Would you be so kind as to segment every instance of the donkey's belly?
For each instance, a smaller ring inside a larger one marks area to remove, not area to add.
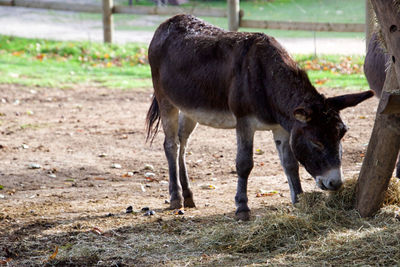
[[[200,124],[216,128],[229,129],[236,128],[236,118],[231,112],[217,111],[188,110],[181,110],[181,112],[192,119]],[[271,124],[265,123],[257,119],[256,117],[251,116],[247,118],[253,126],[255,130],[272,130],[279,126],[276,124]]]
[[[230,112],[218,111],[213,111],[191,110],[186,110],[184,111],[182,110],[180,111],[193,120],[199,123],[200,124],[216,128],[231,129],[236,127],[236,120],[235,116],[231,113]]]

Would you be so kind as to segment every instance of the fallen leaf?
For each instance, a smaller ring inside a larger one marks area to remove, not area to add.
[[[56,245],[55,250],[52,255],[48,258],[48,260],[52,260],[55,259],[58,253],[58,245],[57,247]]]
[[[154,178],[155,177],[155,173],[151,172],[147,172],[144,174],[145,178]]]
[[[256,155],[260,155],[264,154],[264,151],[260,149],[256,149],[255,153]]]
[[[216,186],[209,184],[205,185],[202,185],[201,188],[204,189],[212,190],[216,189]]]
[[[9,195],[14,195],[16,191],[15,189],[10,189],[12,190],[8,190],[6,193]]]
[[[14,56],[19,56],[24,52],[22,51],[15,51],[11,54]]]
[[[323,79],[319,79],[315,80],[315,83],[319,85],[325,84],[328,80],[327,78]]]
[[[103,233],[99,228],[95,227],[91,229],[91,232],[96,233],[94,234],[102,235]]]
[[[8,263],[13,259],[11,258],[7,258],[4,260],[0,260],[0,265],[8,265]]]
[[[279,193],[278,191],[274,190],[269,191],[259,190],[261,191],[257,193],[256,196],[257,197],[273,196],[274,195]]]
[[[173,214],[176,215],[184,215],[184,211],[180,209],[176,210],[175,210]]]
[[[36,56],[37,59],[41,61],[43,60],[45,55],[44,54],[40,54]]]
[[[128,177],[132,177],[134,175],[133,172],[128,172],[124,174],[121,176],[125,178]]]

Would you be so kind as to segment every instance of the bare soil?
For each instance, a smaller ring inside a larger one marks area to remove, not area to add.
[[[164,256],[132,250],[132,239],[128,242],[125,233],[138,234],[148,222],[179,220],[184,217],[199,223],[207,223],[211,218],[221,216],[234,218],[234,198],[236,183],[234,163],[235,155],[235,132],[231,130],[221,130],[198,126],[191,138],[186,158],[197,208],[185,210],[185,215],[176,215],[168,209],[168,171],[162,148],[163,134],[159,133],[152,145],[145,143],[145,116],[150,103],[151,89],[139,92],[89,87],[78,87],[66,90],[50,88],[29,88],[16,85],[0,85],[0,185],[4,186],[0,191],[0,260],[8,259],[11,266],[53,264],[49,258],[58,247],[58,255],[53,255],[60,265],[151,265],[157,263],[182,265],[184,261],[179,261],[173,256]],[[255,165],[249,180],[249,204],[255,217],[278,205],[290,205],[289,189],[270,132],[256,132],[254,148],[263,150],[254,156]],[[342,117],[350,129],[343,140],[343,170],[346,177],[351,177],[359,172],[372,128],[378,101],[374,98],[342,112]],[[79,257],[71,258],[70,250],[84,240],[89,243],[123,247],[121,254],[110,254],[111,249],[107,248],[95,255],[81,248]],[[302,168],[301,173],[303,189],[307,191],[318,190],[311,176]],[[280,193],[271,196],[256,197],[259,190],[275,190]],[[340,94],[346,91],[335,89],[323,89],[322,92],[329,96]],[[207,259],[200,250],[194,257],[202,264],[207,264]],[[157,213],[153,216],[143,216],[142,207],[148,207]],[[146,179],[145,172],[155,172],[155,179]],[[31,163],[39,164],[41,169],[29,169]],[[124,213],[129,205],[133,207],[133,213]],[[147,164],[154,166],[154,170],[144,170]],[[112,168],[112,164],[121,164],[121,169]],[[203,189],[210,184],[216,189]],[[151,244],[150,234],[145,239]],[[134,176],[128,177],[127,172],[132,172]]]

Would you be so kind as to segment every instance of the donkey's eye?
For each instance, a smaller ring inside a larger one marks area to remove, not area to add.
[[[311,145],[316,148],[320,150],[323,150],[324,149],[324,145],[322,143],[318,141],[310,140]]]

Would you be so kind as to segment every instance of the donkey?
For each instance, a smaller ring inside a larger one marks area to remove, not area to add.
[[[386,68],[388,64],[390,58],[383,50],[379,41],[376,32],[371,37],[371,38],[368,44],[367,52],[364,63],[364,72],[370,87],[375,93],[375,94],[379,99],[381,95],[383,90],[384,83],[386,78]],[[400,179],[400,153],[399,156],[396,168],[396,177]]]
[[[236,128],[237,142],[236,168],[238,177],[237,192],[235,198],[237,219],[246,220],[250,219],[250,210],[248,206],[247,187],[248,177],[253,167],[253,138],[256,130],[272,130],[278,153],[290,187],[292,203],[297,202],[297,195],[303,192],[299,177],[299,161],[314,178],[318,186],[324,190],[338,190],[342,184],[341,159],[342,154],[340,141],[347,129],[339,115],[339,111],[347,107],[354,106],[373,95],[372,91],[329,98],[319,94],[310,82],[305,71],[300,69],[275,39],[262,33],[250,33],[228,32],[204,22],[190,15],[177,15],[167,20],[158,27],[150,44],[148,53],[154,89],[154,96],[147,115],[147,139],[154,138],[161,121],[165,136],[164,148],[169,168],[169,180],[170,208],[195,207],[185,164],[185,151],[189,137],[198,123],[216,128],[229,129]]]

